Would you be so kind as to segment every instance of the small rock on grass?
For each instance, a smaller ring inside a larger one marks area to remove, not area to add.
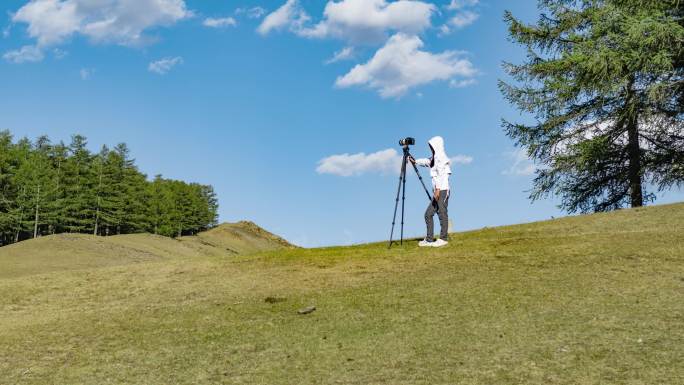
[[[285,298],[277,297],[272,297],[268,296],[270,297],[266,297],[264,301],[267,303],[272,304],[273,304],[286,301],[286,299]]]
[[[298,310],[298,314],[303,315],[309,314],[315,311],[317,307],[313,306],[309,306]]]

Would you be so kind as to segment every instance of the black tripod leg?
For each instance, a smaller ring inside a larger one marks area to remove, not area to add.
[[[399,197],[402,189],[402,185],[405,186],[405,181],[406,161],[406,157],[404,156],[399,178],[399,182],[396,197],[393,218],[389,243],[388,247],[391,248],[393,240],[393,233],[395,225],[396,220],[396,216],[399,202]],[[402,221],[403,223],[403,218]]]
[[[403,245],[404,224],[405,202],[405,195],[406,175],[405,177],[406,171],[406,156],[404,159],[403,171],[404,169],[404,176],[402,184],[403,184],[402,189],[402,200],[401,221],[401,230],[400,245]]]

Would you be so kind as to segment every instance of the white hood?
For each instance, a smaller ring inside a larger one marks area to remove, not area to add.
[[[434,151],[434,158],[435,166],[441,169],[445,167],[449,167],[450,160],[445,151],[443,138],[440,136],[435,136],[428,141],[429,145],[431,146]],[[450,167],[447,173],[451,173]]]
[[[417,165],[430,168],[430,174],[432,178],[433,187],[440,190],[449,190],[449,177],[451,173],[450,160],[444,149],[444,142],[443,138],[439,136],[436,136],[427,141],[434,152],[433,157],[429,159],[425,158],[414,160]]]

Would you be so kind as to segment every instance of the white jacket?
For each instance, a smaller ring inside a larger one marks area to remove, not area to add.
[[[449,177],[451,173],[450,160],[445,151],[443,137],[437,136],[430,139],[428,142],[434,152],[433,157],[428,159],[424,158],[420,159],[416,159],[416,164],[425,167],[430,167],[430,174],[432,178],[433,187],[440,190],[449,190]]]

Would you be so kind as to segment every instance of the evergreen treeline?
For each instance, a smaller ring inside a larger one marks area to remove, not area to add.
[[[95,155],[87,149],[87,139],[79,135],[73,136],[70,144],[52,144],[47,136],[42,136],[33,142],[25,138],[14,142],[11,134],[7,131],[0,131],[0,246],[33,237],[61,233],[85,233],[105,236],[110,235],[146,232],[168,236],[191,235],[216,225],[218,204],[212,186],[165,179],[158,175],[150,182],[137,168],[126,145],[122,143],[111,149],[105,146]]]

